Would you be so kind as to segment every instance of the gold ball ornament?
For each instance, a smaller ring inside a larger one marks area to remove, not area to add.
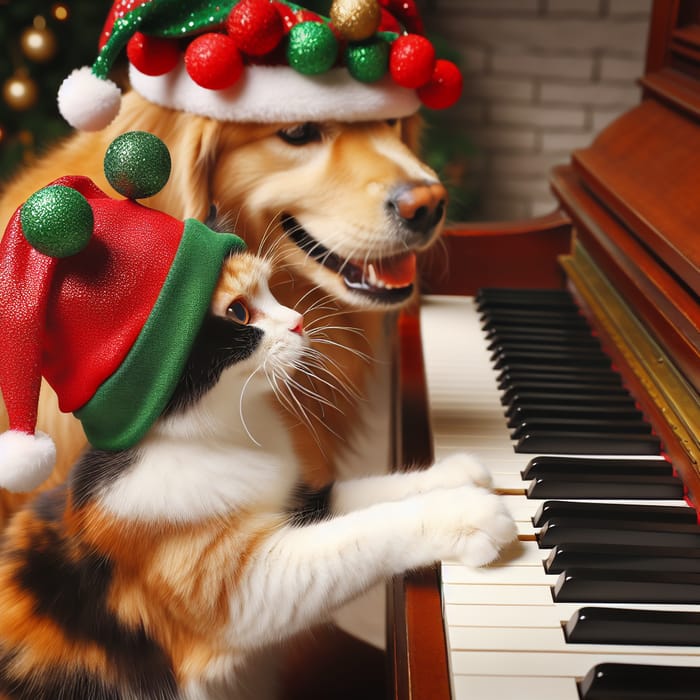
[[[361,41],[374,35],[381,23],[381,8],[377,0],[334,0],[330,10],[330,18],[335,27],[339,30],[343,37],[351,41]]]
[[[20,38],[20,44],[23,54],[29,59],[35,62],[40,63],[48,62],[55,56],[57,48],[56,38],[51,30],[45,26],[45,22],[35,22],[34,26],[28,28],[23,31]]]
[[[9,107],[16,111],[22,111],[30,109],[37,102],[38,96],[38,89],[36,84],[26,73],[17,71],[17,73],[4,82],[2,90],[3,99]]]

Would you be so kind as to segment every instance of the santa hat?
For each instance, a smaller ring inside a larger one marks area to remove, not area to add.
[[[432,44],[422,35],[423,25],[413,0],[333,0],[329,19],[282,0],[116,0],[108,17],[100,41],[100,52],[94,64],[74,71],[59,88],[58,103],[62,116],[75,128],[98,131],[108,125],[120,111],[121,91],[107,76],[124,47],[128,55],[131,86],[146,99],[161,106],[211,117],[221,121],[260,122],[330,120],[357,121],[406,117],[423,105],[439,109],[452,105],[461,94],[462,80],[458,67],[448,61],[436,58]]]
[[[116,139],[108,150],[104,169],[112,186],[130,199],[112,199],[85,176],[64,176],[30,197],[14,214],[0,243],[0,385],[9,418],[9,431],[0,435],[0,486],[15,491],[29,491],[47,478],[53,467],[55,450],[51,438],[35,431],[41,376],[45,377],[58,395],[60,410],[77,414],[91,444],[105,450],[126,450],[141,439],[164,409],[175,388],[206,312],[225,257],[245,244],[234,234],[216,233],[197,220],[181,221],[133,201],[153,194],[167,182],[171,162],[165,145],[151,134],[132,131]]]

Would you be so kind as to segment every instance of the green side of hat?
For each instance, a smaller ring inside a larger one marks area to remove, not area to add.
[[[146,433],[164,410],[184,369],[195,339],[211,303],[211,298],[224,260],[231,253],[245,248],[244,242],[234,234],[216,233],[201,222],[191,219],[186,221],[182,238],[169,273],[145,325],[119,369],[102,384],[87,404],[74,413],[81,421],[90,444],[100,449],[115,451],[132,448]]]
[[[210,27],[215,27],[225,22],[230,10],[239,1],[218,2],[214,0],[191,0],[184,4],[182,0],[151,0],[127,13],[115,21],[109,37],[92,66],[92,71],[97,77],[105,79],[117,59],[131,37],[137,32],[141,31],[165,38],[177,38],[184,37]]]

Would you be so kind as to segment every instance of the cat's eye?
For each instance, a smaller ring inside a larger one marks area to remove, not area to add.
[[[237,323],[244,325],[249,323],[250,317],[250,313],[248,308],[244,301],[240,299],[237,299],[230,304],[227,310],[227,317]]]
[[[391,127],[397,126],[398,120],[397,118],[390,118],[386,120],[387,125],[388,125]]]
[[[276,133],[282,140],[291,145],[296,146],[301,146],[315,142],[320,142],[322,138],[322,133],[319,125],[312,122],[306,122],[298,124],[280,130]]]

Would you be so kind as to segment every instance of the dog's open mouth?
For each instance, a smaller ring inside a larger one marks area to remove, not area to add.
[[[283,215],[282,220],[283,229],[292,241],[303,251],[320,264],[338,274],[343,280],[346,287],[352,291],[380,302],[393,304],[402,302],[409,298],[413,291],[416,273],[416,255],[410,252],[389,257],[371,260],[346,260],[330,251],[317,241],[290,215]]]

